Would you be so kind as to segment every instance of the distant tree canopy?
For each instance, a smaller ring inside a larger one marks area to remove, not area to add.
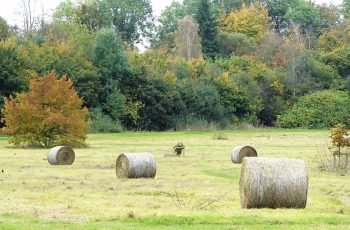
[[[140,0],[136,1],[130,0],[84,0],[77,3],[68,0],[61,3],[56,10],[54,14],[56,20],[63,21],[71,21],[73,20],[84,25],[89,29],[93,31],[97,31],[103,28],[114,28],[118,31],[123,40],[129,42],[129,44],[133,44],[141,42],[141,38],[144,37],[149,38],[153,25],[153,19],[151,1],[149,0]]]
[[[0,41],[3,40],[7,39],[9,37],[10,33],[10,28],[6,21],[1,16],[0,19]]]
[[[22,91],[26,89],[28,84],[29,78],[29,74],[27,71],[27,65],[24,54],[20,51],[15,42],[16,41],[10,40],[12,41],[0,42],[0,106],[2,107],[4,98]]]
[[[241,33],[246,35],[252,38],[258,42],[263,38],[265,33],[269,28],[269,21],[268,12],[266,8],[259,4],[255,4],[250,6],[244,6],[238,11],[233,11],[228,14],[227,17],[221,16],[225,18],[222,21],[221,30],[228,32],[232,32]]]
[[[320,5],[304,0],[244,0],[194,0],[174,1],[156,18],[153,14],[150,0],[131,1],[115,0],[64,0],[54,11],[52,22],[41,18],[26,18],[29,28],[9,27],[6,21],[0,18],[0,106],[3,107],[4,97],[16,98],[27,93],[30,80],[36,79],[36,75],[48,78],[53,70],[60,76],[64,76],[73,84],[77,94],[90,112],[88,116],[92,119],[90,130],[96,132],[118,132],[122,130],[170,130],[218,128],[229,128],[242,124],[292,127],[327,127],[344,120],[347,110],[340,109],[334,104],[341,103],[345,106],[350,89],[350,28],[348,18],[348,0],[339,7],[324,4]],[[331,117],[324,121],[318,116],[305,116],[301,122],[297,114],[302,106],[309,106],[305,111],[309,114],[329,109]],[[139,44],[146,40],[150,42],[150,48],[141,47],[142,52],[138,51]],[[333,105],[325,106],[315,100],[327,101]],[[29,11],[28,6],[20,12]],[[332,112],[335,107],[341,112]],[[334,97],[330,101],[326,97]]]

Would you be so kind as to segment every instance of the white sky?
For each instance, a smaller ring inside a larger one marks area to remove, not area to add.
[[[4,18],[10,25],[14,25],[17,24],[18,26],[22,26],[21,17],[17,14],[20,10],[20,2],[23,0],[0,0],[0,16]],[[172,0],[152,0],[153,10],[155,15],[159,15],[162,10],[172,2]],[[49,14],[51,13],[52,9],[54,9],[61,1],[62,0],[36,0],[39,8],[40,4],[41,1],[43,2],[45,7],[45,11]],[[342,0],[313,0],[317,3],[324,3],[337,5],[341,4]]]

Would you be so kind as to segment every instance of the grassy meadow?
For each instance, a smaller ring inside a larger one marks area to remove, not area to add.
[[[50,166],[46,159],[47,149],[18,148],[8,144],[6,137],[0,135],[0,202],[0,229],[221,229],[350,229],[350,177],[337,175],[329,172],[321,172],[318,168],[318,149],[328,141],[328,131],[283,130],[273,129],[269,130],[226,131],[220,133],[212,132],[146,132],[111,134],[91,134],[88,138],[88,148],[75,149],[76,157],[73,166]],[[258,152],[259,156],[297,158],[306,160],[309,172],[309,185],[307,207],[301,210],[289,209],[241,209],[239,197],[239,178],[241,165],[233,165],[229,156],[233,147],[241,144],[254,146]],[[117,179],[115,171],[115,162],[118,154],[125,152],[142,152],[151,151],[157,159],[157,173],[155,179]],[[173,157],[173,146],[178,142],[183,142],[186,148],[184,157]],[[219,134],[222,140],[215,139]]]

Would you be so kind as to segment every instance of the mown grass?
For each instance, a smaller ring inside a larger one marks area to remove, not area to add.
[[[227,131],[222,132],[228,140],[214,140],[215,132],[167,132],[163,133],[151,132],[108,134],[93,134],[88,137],[89,148],[76,149],[76,162],[71,166],[50,166],[46,159],[47,149],[38,149],[16,148],[7,143],[7,138],[0,135],[0,170],[5,171],[0,173],[0,229],[180,229],[306,229],[349,229],[350,223],[350,176],[340,176],[327,172],[322,172],[318,169],[317,146],[325,144],[328,140],[328,132],[323,130],[312,131],[271,129],[267,130]],[[255,146],[260,156],[300,158],[307,161],[309,172],[309,182],[308,203],[306,209],[301,210],[285,209],[259,209],[245,210],[240,208],[238,180],[241,166],[230,163],[230,154],[233,147],[242,144]],[[121,152],[151,151],[157,159],[157,174],[155,179],[142,179],[120,180],[115,177],[115,160]],[[185,157],[166,157],[172,153],[172,147],[178,142],[183,142],[186,147]]]

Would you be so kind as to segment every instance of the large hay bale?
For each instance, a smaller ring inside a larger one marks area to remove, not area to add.
[[[238,164],[242,163],[243,158],[246,157],[257,157],[257,152],[253,147],[249,146],[238,146],[234,148],[231,154],[231,159],[233,163],[238,163]]]
[[[74,162],[75,158],[75,153],[73,149],[71,147],[67,146],[58,146],[53,148],[49,150],[48,157],[47,156],[48,162],[52,165],[70,165]]]
[[[152,154],[148,153],[123,153],[118,156],[116,163],[116,173],[118,178],[154,178],[156,174],[156,163],[155,159]]]
[[[240,187],[240,192],[241,208],[305,208],[307,200],[308,182],[308,176],[306,164],[303,160],[280,158],[265,158],[258,157],[254,158],[244,158],[241,170]]]

